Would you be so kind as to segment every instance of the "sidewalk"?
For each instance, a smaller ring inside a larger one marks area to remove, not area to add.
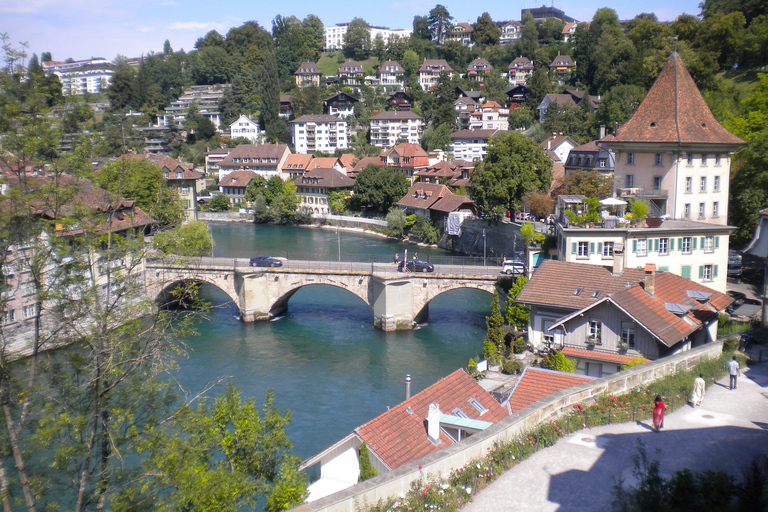
[[[648,421],[611,425],[582,430],[562,439],[554,446],[540,451],[510,470],[476,496],[471,503],[463,508],[463,512],[535,511],[582,512],[610,511],[614,482],[620,476],[628,486],[634,482],[633,459],[637,454],[638,439],[644,443],[648,459],[660,461],[662,475],[669,476],[686,467],[694,472],[709,470],[723,470],[740,477],[743,469],[757,455],[768,456],[768,364],[764,363],[745,370],[739,379],[737,390],[728,390],[728,376],[708,388],[702,405],[695,409],[687,405],[665,416],[665,429],[658,433],[652,431]]]

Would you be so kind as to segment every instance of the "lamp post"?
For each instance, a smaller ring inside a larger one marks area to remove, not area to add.
[[[338,253],[338,260],[340,263],[340,235],[339,226],[337,223],[337,235]]]
[[[483,229],[483,265],[486,266],[486,229]]]

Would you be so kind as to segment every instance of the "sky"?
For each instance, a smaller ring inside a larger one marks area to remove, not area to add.
[[[27,54],[51,52],[53,59],[62,61],[69,57],[78,60],[101,57],[112,60],[117,56],[136,57],[153,52],[162,52],[164,40],[169,40],[174,50],[192,50],[197,39],[213,29],[225,36],[229,29],[252,19],[270,31],[272,21],[276,15],[304,17],[315,13],[327,27],[350,21],[355,17],[362,18],[372,25],[410,29],[415,15],[426,15],[440,0],[387,0],[383,1],[353,0],[318,1],[304,0],[263,1],[225,0],[0,0],[0,33],[6,33],[14,45],[24,42],[28,44]],[[620,19],[630,19],[642,12],[654,12],[660,21],[672,20],[682,13],[697,15],[699,0],[647,0],[643,2],[628,0],[571,0],[545,4],[554,6],[577,20],[590,20],[598,8],[609,6],[616,11]],[[442,0],[455,22],[475,22],[483,12],[488,12],[494,20],[520,20],[522,8],[541,6],[541,2],[513,3],[501,0],[486,0],[480,7],[465,1]]]

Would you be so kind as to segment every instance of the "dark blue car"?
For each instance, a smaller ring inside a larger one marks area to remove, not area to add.
[[[421,260],[415,259],[411,259],[399,263],[398,267],[398,271],[403,272],[434,272],[434,266],[427,262]]]
[[[270,256],[258,256],[250,259],[250,266],[255,267],[281,267],[283,264],[281,260]]]

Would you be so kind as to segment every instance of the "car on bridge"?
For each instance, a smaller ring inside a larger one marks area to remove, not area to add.
[[[258,256],[250,259],[250,266],[255,267],[280,267],[284,264],[280,259],[269,256]]]
[[[517,260],[505,260],[502,265],[501,273],[508,275],[523,275],[525,271],[525,266],[524,262]]]
[[[398,271],[403,272],[434,272],[434,266],[427,262],[417,259],[410,259],[405,261],[400,262],[398,266]]]

